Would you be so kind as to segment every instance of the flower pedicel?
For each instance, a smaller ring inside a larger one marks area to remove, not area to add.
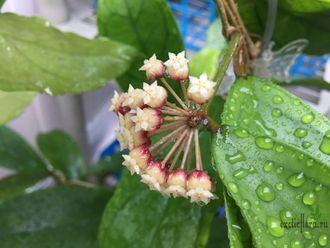
[[[126,148],[130,150],[129,155],[123,155],[125,160],[123,164],[132,174],[136,173],[141,175],[141,181],[147,184],[152,189],[169,196],[190,198],[192,202],[201,201],[207,204],[210,200],[218,197],[212,193],[215,189],[215,185],[212,179],[203,169],[199,144],[198,131],[198,124],[202,121],[202,117],[197,110],[213,96],[215,83],[209,80],[205,71],[199,78],[188,76],[188,64],[184,51],[176,55],[169,52],[169,60],[164,63],[156,58],[155,53],[150,59],[145,61],[140,70],[145,70],[151,84],[143,83],[143,89],[135,89],[130,85],[127,93],[120,95],[115,91],[110,110],[118,115],[120,127],[117,137],[122,150]],[[183,102],[164,78],[164,70],[175,81],[180,82],[185,99]],[[154,159],[159,153],[173,142],[174,143],[167,155],[161,159]],[[167,101],[168,94],[167,90],[179,101],[180,107]],[[157,142],[151,145],[150,137],[168,133]],[[191,164],[193,148],[195,148],[196,164],[195,169],[191,170]],[[175,170],[179,157],[183,152],[183,157],[180,165]],[[156,77],[160,79],[167,89],[157,84]],[[190,82],[187,91],[183,82],[189,78]]]

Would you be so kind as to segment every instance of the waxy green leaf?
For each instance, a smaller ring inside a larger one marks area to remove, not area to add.
[[[137,52],[133,47],[125,45],[121,43],[106,39],[99,39],[89,40],[78,36],[72,33],[63,33],[51,26],[48,21],[36,17],[28,18],[9,13],[0,15],[0,52],[1,56],[0,65],[0,89],[8,91],[21,91],[25,90],[36,91],[40,91],[50,95],[67,94],[76,94],[101,87],[107,83],[109,79],[117,77],[123,74],[129,67],[132,61],[136,57]]]
[[[143,64],[143,59],[148,59],[155,53],[157,58],[165,62],[168,58],[168,52],[178,53],[184,50],[184,46],[182,41],[180,32],[173,15],[165,0],[151,0],[147,1],[141,0],[100,0],[98,3],[98,12],[97,19],[98,23],[99,35],[108,37],[112,39],[135,47],[139,51],[145,55],[137,60],[123,76],[117,78],[117,80],[123,90],[127,92],[130,83],[135,88],[142,88],[143,82],[147,82],[145,71],[138,71]],[[176,82],[169,80],[169,82],[176,92],[180,92],[181,86]],[[170,95],[171,102],[174,98]]]
[[[212,139],[212,154],[221,179],[230,191],[248,223],[254,238],[256,247],[282,247],[289,244],[293,247],[308,247],[314,243],[320,245],[327,244],[330,237],[330,228],[283,228],[284,222],[313,222],[308,208],[310,204],[315,210],[318,206],[321,217],[315,224],[319,226],[330,219],[330,213],[328,209],[330,202],[329,190],[330,184],[330,128],[329,121],[319,113],[304,102],[280,87],[257,77],[249,76],[247,80],[240,78],[233,85],[226,101],[221,133],[213,134]]]
[[[135,248],[156,247],[205,247],[207,241],[210,224],[216,211],[217,207],[221,204],[221,200],[213,200],[207,206],[201,207],[195,203],[191,204],[189,200],[181,197],[177,198],[170,198],[163,196],[158,192],[150,191],[147,185],[140,181],[140,176],[134,175],[132,176],[126,171],[121,180],[113,197],[107,206],[102,219],[99,235],[100,247],[103,248],[114,247],[118,248],[130,246]],[[204,227],[207,229],[205,233]]]
[[[222,216],[221,218],[215,217],[212,221],[210,230],[210,234],[208,242],[206,248],[210,248],[229,247],[228,230],[227,225],[227,221]]]
[[[88,175],[92,175],[105,174],[107,173],[120,171],[124,168],[122,164],[124,160],[121,153],[117,153],[112,155],[104,157],[105,158],[100,159],[97,163],[93,165],[89,168],[88,169],[86,173]]]
[[[4,178],[0,180],[0,201],[5,200],[24,193],[29,193],[32,191],[34,191],[36,186],[41,182],[48,176],[46,173],[38,174],[33,174],[17,173],[19,174],[12,175]]]
[[[272,39],[276,44],[274,48],[278,49],[292,41],[303,38],[308,40],[309,44],[304,51],[305,53],[313,55],[322,55],[330,52],[330,47],[329,43],[330,37],[330,27],[328,24],[330,20],[330,0],[283,0],[278,2],[278,6],[275,27],[272,37]],[[267,17],[267,9],[268,5],[266,0],[236,0],[235,2],[238,6],[239,12],[248,31],[257,34],[264,35]]]
[[[67,134],[59,130],[55,130],[47,133],[40,133],[37,137],[37,143],[40,150],[48,161],[54,170],[60,170],[65,176],[67,180],[74,179],[78,179],[85,175],[86,171],[86,166],[80,149],[75,141]]]
[[[109,189],[101,188],[87,188],[79,186],[58,186],[60,187],[51,188],[16,197],[7,201],[0,205],[0,239],[2,248],[20,248],[24,247],[43,248],[98,248],[97,233],[103,210],[112,193]]]
[[[31,103],[36,94],[35,92],[10,92],[0,91],[0,113],[1,111],[0,120],[0,124],[3,124],[11,120],[16,118],[22,114],[27,106]]]
[[[20,136],[12,130],[7,127],[3,125],[0,125],[0,166],[14,170],[18,172],[29,174],[47,174],[46,165],[26,141]]]

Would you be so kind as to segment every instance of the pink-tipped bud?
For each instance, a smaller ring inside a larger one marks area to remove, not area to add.
[[[213,181],[209,175],[208,176],[207,172],[198,170],[195,170],[188,175],[187,184],[187,191],[194,189],[201,188],[202,188],[205,190],[212,192],[215,190],[215,186]]]
[[[149,163],[153,161],[153,157],[151,155],[148,147],[144,145],[142,145],[131,150],[129,154],[129,156],[136,160],[136,161],[138,165],[141,170],[145,170],[145,169],[149,164]]]
[[[125,99],[122,104],[122,106],[129,106],[131,109],[136,110],[137,108],[141,108],[142,109],[147,106],[144,102],[144,100],[137,96],[143,92],[143,90],[139,89],[135,89],[131,86],[133,85],[129,85],[129,88],[127,93],[123,93],[123,95],[125,98]]]
[[[149,60],[144,60],[144,65],[138,70],[145,70],[149,82],[150,81],[152,83],[154,82],[156,77],[161,78],[164,76],[164,65],[162,61],[161,60],[157,60],[155,53]]]
[[[152,131],[158,129],[164,121],[164,119],[162,115],[162,112],[156,109],[148,108],[143,109],[137,108],[137,111],[136,116],[132,116],[131,119],[135,124],[135,131],[139,131],[141,130],[148,131]]]
[[[160,185],[164,185],[166,182],[168,175],[168,171],[164,168],[162,168],[162,164],[160,162],[154,161],[153,162],[149,164],[149,166],[145,169],[145,173],[150,176],[156,179],[157,181]]]
[[[136,132],[135,129],[135,127],[131,127],[130,131],[133,138],[133,141],[134,147],[138,147],[143,145],[148,146],[151,144],[151,141],[148,135],[148,133],[147,131],[143,131],[141,130]]]
[[[124,115],[130,111],[130,107],[128,106],[122,106],[122,104],[125,100],[125,98],[123,94],[119,95],[117,91],[114,91],[114,96],[111,100],[112,104],[109,110],[110,111],[114,111],[118,116],[118,113],[122,113],[120,114]]]
[[[134,128],[135,124],[131,119],[131,117],[135,115],[134,113],[126,113],[124,116],[124,123],[125,129],[126,127],[129,131],[133,126]]]
[[[189,69],[187,64],[189,61],[189,60],[185,58],[185,53],[184,51],[176,55],[172,53],[169,53],[169,60],[168,60],[164,63],[167,67],[167,71],[172,80],[176,81],[187,80],[189,77]]]
[[[166,103],[167,101],[168,93],[163,87],[159,86],[157,86],[158,96],[157,98],[152,98],[148,105],[153,108],[159,108],[163,107]]]
[[[200,77],[199,79],[195,77],[191,76],[189,77],[190,81],[190,84],[187,90],[188,98],[196,103],[201,105],[205,103],[213,96],[214,92],[215,92],[214,87],[216,84],[215,82],[208,80],[206,72],[204,72]]]
[[[181,169],[177,169],[174,171],[170,172],[167,180],[167,184],[171,186],[172,185],[176,186],[180,186],[185,189],[187,188],[187,180],[188,174],[185,170]]]

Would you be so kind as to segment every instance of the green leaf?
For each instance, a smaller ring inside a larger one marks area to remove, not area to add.
[[[209,227],[217,208],[221,204],[219,200],[214,200],[204,207],[199,206],[196,204],[191,204],[188,199],[182,198],[169,198],[149,189],[146,185],[140,182],[140,177],[136,175],[132,176],[126,171],[121,180],[118,186],[114,196],[107,206],[102,219],[99,235],[100,248],[114,247],[118,248],[130,246],[135,248],[158,247],[205,247],[207,241],[208,233],[200,229]],[[206,213],[212,216],[206,217]]]
[[[47,173],[46,165],[44,163],[36,153],[26,141],[20,136],[12,130],[7,127],[3,125],[0,125],[0,166],[14,170],[18,172],[29,174],[37,173],[38,174]]]
[[[165,0],[153,0],[149,1],[139,0],[100,0],[98,3],[97,19],[98,23],[99,35],[108,37],[114,40],[133,46],[143,53],[144,57],[137,59],[128,71],[122,76],[117,78],[117,80],[123,90],[127,91],[129,83],[135,88],[142,88],[142,83],[148,81],[144,71],[138,71],[143,64],[143,59],[149,59],[155,53],[157,58],[165,62],[168,58],[168,52],[178,53],[184,50],[184,46],[181,37],[181,35],[171,10],[168,6]],[[177,93],[181,88],[177,82],[168,81]],[[171,95],[170,100],[174,99]]]
[[[236,204],[234,200],[230,197],[226,191],[224,191],[225,207],[228,229],[228,234],[230,242],[230,247],[245,247],[249,248],[252,247],[252,236],[248,225],[244,218],[242,216],[239,208]]]
[[[35,17],[29,18],[7,13],[0,15],[0,38],[1,42],[0,51],[1,56],[0,65],[0,89],[8,91],[20,91],[27,90],[44,92],[49,95],[68,94],[77,94],[86,91],[98,88],[104,85],[112,78],[118,77],[126,71],[137,54],[137,51],[131,47],[117,42],[106,39],[99,39],[89,40],[78,36],[72,33],[63,33],[56,29],[50,26],[48,21]]]
[[[0,181],[0,200],[5,200],[24,193],[29,193],[33,190],[36,185],[45,179],[45,178],[49,175],[45,173],[41,174],[31,174],[20,173],[6,177],[1,180]]]
[[[307,206],[311,213],[314,213],[314,210],[312,206],[311,205],[307,205]]]
[[[224,54],[228,46],[228,44],[224,36],[222,36],[222,24],[220,18],[217,18],[210,26],[207,32],[206,47],[210,48],[211,49],[221,51],[221,55]]]
[[[79,186],[58,186],[60,187],[51,188],[16,197],[0,205],[0,239],[2,248],[20,248],[24,247],[43,248],[98,248],[97,233],[102,213],[107,202],[111,195],[111,190],[100,188],[87,188]]]
[[[87,174],[88,175],[94,175],[105,174],[107,173],[121,171],[124,167],[122,166],[123,158],[121,153],[116,153],[116,154],[102,158],[99,162],[93,165],[88,169]]]
[[[214,218],[211,224],[210,235],[206,248],[210,248],[229,247],[228,233],[227,222],[224,218]]]
[[[314,242],[318,242],[318,237],[322,234],[330,235],[330,231],[326,229],[309,229],[312,236],[311,240],[306,239],[302,232],[296,235],[294,229],[284,229],[280,227],[280,222],[291,221],[292,216],[298,219],[304,213],[307,220],[310,216],[307,205],[319,206],[325,220],[330,218],[328,207],[330,203],[329,193],[330,179],[329,181],[330,167],[328,131],[330,127],[328,120],[304,102],[280,87],[257,77],[249,76],[247,80],[240,78],[233,85],[226,101],[223,122],[224,126],[221,133],[212,135],[212,152],[217,170],[221,173],[220,177],[228,188],[249,224],[252,233],[256,242],[256,247],[273,247],[275,240],[278,247],[289,244],[294,237],[307,246]],[[244,207],[246,200],[250,203],[248,208]],[[317,185],[319,190],[314,190]]]
[[[46,158],[54,170],[59,170],[64,173],[67,180],[74,179],[78,179],[85,175],[86,171],[86,166],[81,152],[76,142],[67,134],[59,130],[55,130],[53,131],[39,134],[37,138],[37,143],[40,150]]]
[[[298,0],[281,0],[278,5],[275,27],[272,38],[276,42],[275,49],[282,47],[292,41],[303,38],[308,40],[309,44],[304,51],[305,53],[313,55],[322,55],[330,52],[330,47],[328,42],[330,39],[330,28],[328,24],[330,20],[330,0],[306,0],[302,1]],[[239,12],[248,31],[256,34],[263,35],[265,28],[267,17],[267,9],[268,5],[266,0],[236,0],[235,3],[237,3]]]
[[[316,215],[320,214],[319,213],[319,206],[317,206],[315,212]]]
[[[0,9],[4,3],[6,0],[0,0]]]
[[[320,219],[322,214],[320,213],[317,218],[318,219]]]
[[[206,47],[205,47],[195,55],[191,61],[189,62],[189,66],[190,76],[194,76],[199,78],[199,77],[202,73],[206,71],[209,78],[213,78],[217,71],[218,65],[218,60],[221,54],[221,50],[216,50]]]
[[[3,124],[11,120],[16,118],[22,114],[27,106],[29,105],[35,96],[36,92],[8,92],[0,91],[0,110],[1,108],[0,124]]]
[[[276,84],[285,86],[298,85],[303,86],[307,86],[318,87],[318,88],[330,91],[330,83],[320,78],[311,78],[309,79],[293,79],[289,84],[285,82],[275,82]]]

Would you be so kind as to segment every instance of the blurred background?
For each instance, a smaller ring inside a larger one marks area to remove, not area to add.
[[[95,163],[102,157],[119,151],[119,145],[114,131],[119,128],[116,114],[108,111],[114,90],[120,91],[115,81],[111,80],[108,84],[100,89],[73,96],[50,96],[39,93],[23,114],[18,118],[6,124],[19,133],[36,149],[36,135],[41,132],[45,132],[55,129],[60,129],[70,134],[79,145],[85,157],[87,164]],[[3,6],[0,12],[11,12],[25,16],[40,16],[48,20],[52,25],[65,32],[72,32],[90,39],[97,36],[96,11],[97,1],[89,0],[7,0]],[[187,55],[190,59],[205,46],[207,33],[210,26],[216,19],[216,9],[212,0],[175,0],[167,1],[175,16],[181,31],[187,51]],[[330,83],[330,55],[317,57],[298,54],[296,62],[290,68],[291,77],[300,78],[323,78]],[[285,88],[307,102],[324,115],[329,118],[330,116],[328,100],[330,96],[330,92],[312,87],[292,86],[288,84]],[[0,178],[13,173],[9,170],[0,168]],[[227,77],[229,83],[233,81],[233,74],[229,71]],[[43,184],[50,186],[52,178]],[[109,180],[116,184],[116,176]],[[221,35],[221,30],[217,30],[218,34]]]

